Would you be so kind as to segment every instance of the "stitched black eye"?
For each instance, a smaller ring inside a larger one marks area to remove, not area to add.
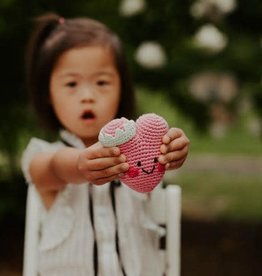
[[[158,158],[156,156],[154,159],[154,163],[157,163],[158,162]]]
[[[139,162],[138,160],[137,165],[139,167],[142,165],[140,160]]]

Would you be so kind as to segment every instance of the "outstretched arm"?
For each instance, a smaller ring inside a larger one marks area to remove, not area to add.
[[[161,154],[159,158],[159,162],[163,165],[165,165],[165,168],[170,170],[172,169],[176,169],[182,166],[186,159],[188,154],[190,141],[189,140],[182,129],[176,128],[170,128],[167,133],[163,136],[162,141],[163,143],[160,148]]]
[[[50,202],[52,202],[56,193],[68,183],[81,183],[88,182],[99,185],[109,182],[117,178],[122,173],[128,170],[128,165],[125,156],[121,154],[119,148],[115,147],[107,148],[103,147],[99,142],[83,150],[67,147],[61,149],[54,153],[41,153],[36,156],[33,159],[30,165],[30,172],[33,183],[34,183],[42,196],[47,206],[50,206]]]

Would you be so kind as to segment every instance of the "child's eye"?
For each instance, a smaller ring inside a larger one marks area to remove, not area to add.
[[[71,87],[72,88],[77,86],[77,82],[76,81],[72,81],[67,83],[66,84],[67,87]]]
[[[100,80],[95,83],[99,86],[104,86],[109,84],[109,81],[104,80]]]

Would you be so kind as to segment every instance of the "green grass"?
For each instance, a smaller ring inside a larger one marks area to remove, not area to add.
[[[230,174],[224,174],[220,172],[194,172],[192,173],[178,173],[173,182],[178,184],[182,187],[183,195],[183,207],[184,215],[197,217],[203,219],[218,219],[241,220],[262,220],[262,174],[258,175]]]
[[[190,149],[192,153],[198,153],[200,154],[204,152],[226,155],[238,154],[258,156],[262,156],[262,141],[257,137],[253,137],[245,132],[238,132],[240,131],[234,132],[232,129],[224,138],[218,139],[213,138],[206,135],[202,136],[199,136],[195,134],[189,134],[189,136],[191,143]]]

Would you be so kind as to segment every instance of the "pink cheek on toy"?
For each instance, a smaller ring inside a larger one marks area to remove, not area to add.
[[[164,172],[165,170],[165,166],[159,163],[158,162],[157,167],[158,172]]]
[[[139,172],[139,169],[132,167],[130,167],[127,173],[130,178],[134,178],[134,177],[138,176]]]

